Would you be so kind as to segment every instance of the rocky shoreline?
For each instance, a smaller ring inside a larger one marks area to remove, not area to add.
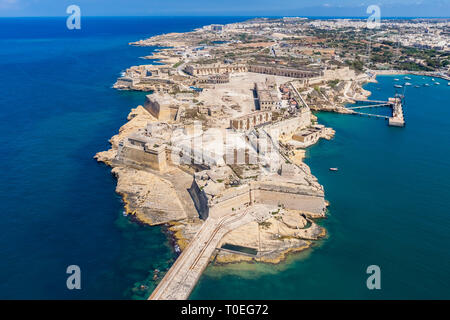
[[[128,69],[125,76],[118,79],[113,88],[124,90],[157,91],[158,98],[147,97],[145,105],[132,109],[128,116],[127,121],[110,140],[111,149],[96,154],[95,159],[112,167],[112,173],[117,179],[116,192],[122,196],[126,213],[141,222],[151,226],[165,225],[176,252],[184,250],[203,224],[200,200],[187,192],[196,185],[198,196],[208,194],[211,208],[234,197],[241,199],[242,195],[232,194],[237,180],[262,198],[273,199],[266,204],[268,212],[257,219],[228,232],[221,241],[216,254],[211,258],[217,263],[231,263],[247,261],[278,263],[284,260],[288,254],[308,249],[326,236],[326,230],[313,221],[325,217],[325,201],[323,188],[303,161],[305,149],[317,142],[321,138],[332,139],[335,130],[317,124],[317,119],[309,110],[351,113],[344,105],[358,99],[366,99],[371,93],[361,88],[364,83],[376,80],[363,74],[357,75],[349,69],[331,71],[320,80],[316,77],[310,80],[319,85],[307,88],[308,81],[290,80],[292,89],[299,90],[306,99],[305,107],[297,105],[298,99],[285,82],[290,79],[283,77],[274,77],[273,82],[280,81],[280,89],[290,105],[291,112],[265,129],[279,131],[283,122],[288,129],[293,120],[306,123],[300,131],[293,130],[282,134],[278,141],[282,147],[279,155],[282,159],[278,164],[280,169],[260,175],[251,165],[239,167],[231,165],[230,173],[221,173],[220,165],[205,171],[205,177],[196,174],[198,167],[170,163],[161,170],[125,159],[122,151],[125,147],[130,152],[136,152],[132,145],[123,146],[130,139],[154,139],[151,146],[145,145],[153,156],[161,153],[160,143],[166,143],[166,148],[171,148],[167,132],[181,127],[189,132],[193,121],[200,120],[210,127],[225,129],[229,122],[220,120],[255,113],[247,92],[263,79],[270,85],[266,76],[253,73],[251,81],[238,75],[225,78],[209,78],[205,81],[226,81],[221,88],[221,82],[210,84],[202,82],[204,89],[200,90],[191,84],[198,85],[199,78],[190,76],[180,69],[186,62],[178,56],[177,48],[187,48],[204,35],[206,28],[184,34],[174,33],[156,36],[129,44],[137,46],[164,46],[144,59],[157,59],[162,65],[150,65],[134,66]],[[286,192],[292,192],[306,203],[300,208],[285,208],[271,191],[285,193],[285,201],[293,204]],[[221,250],[224,245],[247,248],[257,251],[256,255],[244,254],[235,250]],[[236,200],[238,209],[252,204],[246,200]],[[236,63],[236,68],[249,75],[246,68]],[[148,131],[161,133],[161,138],[155,139]],[[341,77],[337,82],[330,80],[333,75]],[[268,183],[275,178],[275,184]],[[217,106],[207,104],[223,104]],[[241,104],[246,106],[243,111]],[[297,134],[296,142],[293,135]]]
[[[165,225],[175,252],[182,251],[202,225],[202,220],[194,217],[187,217],[184,213],[176,191],[171,182],[161,177],[155,172],[116,164],[115,159],[120,141],[131,134],[140,130],[149,122],[156,121],[141,105],[131,110],[127,118],[128,122],[119,129],[119,133],[110,139],[111,149],[97,153],[94,158],[98,161],[112,167],[111,173],[117,178],[116,192],[123,198],[125,213],[140,222],[151,226],[158,225]],[[252,257],[236,253],[222,251],[213,257],[216,263],[230,263],[256,261],[271,263],[279,263],[286,259],[287,254],[306,250],[312,246],[313,241],[323,238],[326,234],[325,229],[315,224],[312,219],[321,217],[292,211],[281,211],[261,225],[254,222],[232,231],[224,237],[222,243],[230,244],[253,248],[258,246],[255,240],[259,234],[262,239],[262,246],[271,250],[269,254]],[[308,229],[300,229],[301,233],[297,233],[299,226],[305,226],[307,221],[311,222]],[[298,164],[307,167],[301,160],[293,158]],[[170,203],[169,207],[160,207],[166,203]],[[274,234],[278,234],[278,238],[274,238]]]

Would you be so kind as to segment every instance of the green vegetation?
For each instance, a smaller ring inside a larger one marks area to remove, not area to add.
[[[263,222],[258,222],[258,225],[264,229],[268,229],[271,225],[271,222],[265,221],[261,221]]]
[[[179,67],[183,62],[183,60],[180,60],[180,61],[176,63],[171,67],[175,68]]]
[[[335,88],[336,86],[340,81],[339,79],[334,79],[336,80],[331,80],[327,82],[328,84],[331,88]]]

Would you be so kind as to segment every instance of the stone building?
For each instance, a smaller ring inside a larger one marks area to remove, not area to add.
[[[217,63],[215,64],[188,64],[184,69],[185,72],[193,76],[205,76],[210,75],[230,73],[243,72],[247,72],[247,66],[244,64],[225,64]]]
[[[165,171],[167,167],[166,145],[162,143],[162,140],[153,138],[140,134],[135,133],[119,143],[118,152],[115,161],[138,167],[149,168],[160,171]]]
[[[275,111],[281,109],[281,101],[278,96],[278,92],[275,80],[267,77],[265,82],[257,83],[254,84],[255,91],[258,99],[259,106],[261,111]]]
[[[247,69],[249,73],[250,72],[273,75],[289,77],[294,78],[310,78],[319,76],[323,75],[323,72],[319,70],[303,70],[299,69],[282,67],[266,65],[249,65]]]
[[[236,118],[230,120],[230,127],[237,130],[247,130],[251,129],[256,126],[262,124],[267,123],[272,121],[272,113],[269,111],[257,111],[246,115]]]
[[[318,141],[322,134],[324,127],[323,125],[314,125],[316,126],[309,127],[305,129],[295,133],[292,137],[293,140],[301,142],[307,144],[312,144]]]
[[[228,83],[230,79],[229,74],[230,73],[225,73],[221,74],[213,74],[203,77],[199,78],[197,82],[200,83],[219,84],[224,83]]]
[[[146,96],[144,107],[147,111],[151,113],[154,117],[161,121],[174,120],[178,110],[178,106],[179,102],[168,94],[152,94]]]

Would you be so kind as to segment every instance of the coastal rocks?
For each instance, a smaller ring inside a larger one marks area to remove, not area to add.
[[[325,236],[326,233],[324,229],[302,215],[294,211],[283,210],[281,213],[275,214],[267,220],[260,222],[251,222],[240,227],[228,233],[221,241],[221,247],[225,244],[249,248],[259,252],[255,255],[242,254],[228,250],[220,250],[215,259],[216,263],[225,263],[247,261],[258,261],[272,263],[278,263],[282,261],[288,252],[296,252],[304,250],[311,246],[313,240],[317,240]]]
[[[139,106],[131,110],[127,118],[129,121],[119,129],[119,133],[111,138],[110,142],[113,148],[117,148],[120,141],[127,137],[132,133],[136,132],[141,129],[145,128],[149,122],[154,122],[158,120],[152,116],[149,112],[140,105]]]
[[[156,121],[156,119],[147,111],[141,106],[139,106],[133,109],[132,109],[127,118],[129,121],[119,129],[119,134],[115,135],[109,140],[111,144],[111,149],[106,151],[98,152],[94,157],[98,162],[102,162],[110,166],[112,165],[112,162],[116,156],[119,142],[131,134],[145,128],[148,123]]]
[[[179,220],[186,219],[186,214],[178,198],[174,187],[168,182],[149,172],[130,168],[116,167],[111,171],[117,178],[117,183],[116,192],[122,195],[125,203],[126,213],[135,215],[138,220],[150,225],[157,225]]]
[[[203,224],[203,221],[198,219],[199,220],[183,221],[179,221],[170,223],[169,231],[172,232],[173,237],[181,251],[184,250],[189,243],[193,238]]]
[[[117,149],[108,149],[110,150],[99,152],[93,157],[99,162],[102,162],[110,166],[112,165],[112,160],[116,157],[117,153]]]
[[[327,140],[331,140],[334,136],[335,134],[335,130],[331,128],[324,128],[324,129],[321,135],[321,138],[323,138]]]

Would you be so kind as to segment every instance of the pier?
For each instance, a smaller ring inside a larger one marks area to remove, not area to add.
[[[396,97],[387,99],[389,101],[373,100],[354,100],[357,102],[369,103],[371,104],[361,106],[347,107],[347,109],[351,111],[350,115],[351,114],[362,116],[372,117],[376,118],[380,118],[388,120],[388,125],[391,126],[404,127],[405,123],[403,111],[403,104],[402,97],[396,96]],[[387,116],[356,111],[355,110],[363,109],[368,108],[375,108],[377,107],[390,107],[392,110],[392,116]]]
[[[150,296],[148,300],[186,300],[189,296],[195,286],[203,271],[211,260],[211,256],[217,248],[221,240],[226,233],[243,225],[254,220],[256,218],[252,215],[252,211],[260,209],[255,205],[236,212],[229,213],[221,217],[209,217],[204,223],[200,229],[169,270]]]

